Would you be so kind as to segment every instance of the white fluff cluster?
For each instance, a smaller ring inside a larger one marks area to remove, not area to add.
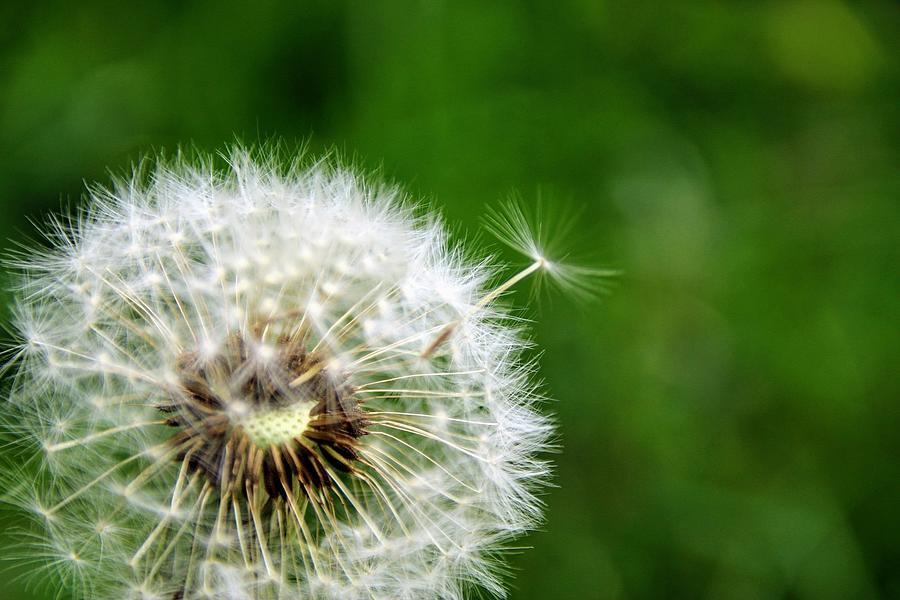
[[[6,483],[9,499],[31,513],[38,525],[20,533],[21,560],[43,563],[86,599],[457,599],[476,586],[501,596],[502,550],[509,540],[534,527],[540,517],[539,491],[549,467],[535,454],[546,449],[553,427],[537,412],[533,365],[519,358],[524,343],[516,321],[497,306],[496,267],[465,259],[435,215],[418,215],[393,188],[371,185],[353,172],[323,163],[280,169],[275,160],[236,150],[226,172],[180,160],[162,162],[144,174],[93,192],[82,214],[51,227],[51,250],[22,252],[15,324],[19,341],[11,399],[4,410],[7,433],[39,449],[39,466],[26,465]],[[541,257],[530,272],[549,264]]]

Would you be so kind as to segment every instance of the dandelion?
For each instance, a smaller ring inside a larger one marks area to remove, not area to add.
[[[450,242],[438,217],[418,214],[395,188],[372,185],[353,172],[324,162],[278,168],[276,159],[236,149],[225,172],[179,158],[92,192],[81,214],[51,223],[47,251],[21,251],[13,261],[19,271],[11,395],[4,410],[7,436],[37,450],[37,467],[23,466],[6,481],[7,499],[33,516],[34,526],[17,534],[21,562],[40,565],[80,597],[142,600],[348,598],[461,598],[474,587],[502,597],[503,549],[541,520],[539,493],[550,470],[538,453],[547,449],[554,428],[535,408],[542,398],[533,379],[535,363],[522,359],[523,325],[497,302],[519,280],[540,270],[571,284],[581,279],[537,252],[522,221],[491,219],[515,246],[532,249],[532,263],[503,282],[491,261],[469,261]]]

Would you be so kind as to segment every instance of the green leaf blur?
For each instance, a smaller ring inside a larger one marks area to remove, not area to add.
[[[577,304],[558,294],[539,302],[535,335],[544,353],[541,373],[556,400],[547,408],[559,416],[562,447],[544,529],[522,541],[529,549],[512,556],[511,599],[867,599],[900,597],[900,387],[897,376],[900,243],[900,13],[890,0],[649,1],[643,0],[344,2],[84,2],[2,3],[0,22],[0,236],[6,249],[34,234],[27,220],[79,201],[84,184],[124,170],[143,154],[188,144],[206,150],[278,137],[318,152],[332,149],[404,185],[472,233],[486,207],[511,195],[580,207],[576,249],[597,257],[599,265],[623,271],[610,294],[595,303]],[[13,571],[0,579],[0,599],[56,598],[57,589],[25,590]],[[14,553],[15,537],[6,536],[0,559]],[[528,286],[521,286],[515,302],[528,303]],[[4,515],[0,527],[15,524],[14,514]]]

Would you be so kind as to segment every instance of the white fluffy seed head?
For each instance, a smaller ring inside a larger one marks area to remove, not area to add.
[[[321,163],[281,170],[275,160],[237,149],[225,172],[175,159],[107,189],[93,189],[85,212],[49,227],[50,249],[23,253],[14,260],[20,271],[15,321],[19,339],[11,400],[5,408],[7,437],[37,449],[38,460],[25,465],[7,485],[7,499],[34,515],[39,532],[24,559],[43,558],[51,571],[89,598],[461,598],[472,585],[502,596],[497,555],[511,539],[536,526],[541,514],[537,493],[548,477],[548,465],[537,455],[547,448],[552,424],[534,409],[540,399],[532,380],[533,364],[520,360],[524,339],[495,301],[509,286],[489,287],[498,269],[463,260],[435,215],[418,215],[394,188],[372,185],[351,171]]]

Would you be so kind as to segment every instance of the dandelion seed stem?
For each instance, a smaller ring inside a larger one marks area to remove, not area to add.
[[[140,453],[132,456],[122,461],[111,467],[89,482],[77,490],[67,496],[61,501],[45,512],[48,516],[52,516],[59,510],[80,496],[92,487],[113,473],[120,468],[142,457],[144,453]]]
[[[547,261],[541,256],[531,265],[520,271],[492,290],[474,305],[463,318],[457,320],[450,323],[444,327],[432,343],[422,352],[421,357],[426,359],[431,357],[437,349],[447,341],[455,330],[463,321],[474,313],[488,305],[514,285],[539,270],[547,267]]]
[[[396,381],[414,378],[440,377],[444,377],[479,374],[484,372],[484,369],[476,369],[474,370],[449,372],[416,373],[368,382],[364,384],[357,386],[357,389],[363,389],[373,385],[388,383]]]
[[[181,488],[187,473],[187,469],[191,453],[189,453],[182,462],[182,467],[177,478],[170,505],[170,512],[165,515],[151,532],[145,539],[141,546],[128,562],[134,568],[136,568],[145,552],[151,547],[161,532],[167,528],[171,520],[172,516],[179,507],[183,498],[181,492]],[[196,480],[196,477],[191,480],[191,487]]]
[[[541,257],[528,267],[517,273],[495,288],[479,301],[473,308],[473,312],[486,306],[492,302],[511,287],[520,281],[526,278],[537,271],[547,266],[547,260]]]
[[[247,493],[249,509],[254,527],[253,529],[263,560],[265,568],[269,577],[275,577],[276,574],[271,557],[268,550],[268,544],[263,527],[258,507],[254,497],[256,494],[251,493],[250,485],[248,484],[247,488]]]
[[[167,420],[155,420],[125,425],[109,429],[80,438],[54,444],[44,446],[45,450],[51,453],[89,443],[100,438],[125,431],[156,425],[164,425]]]

